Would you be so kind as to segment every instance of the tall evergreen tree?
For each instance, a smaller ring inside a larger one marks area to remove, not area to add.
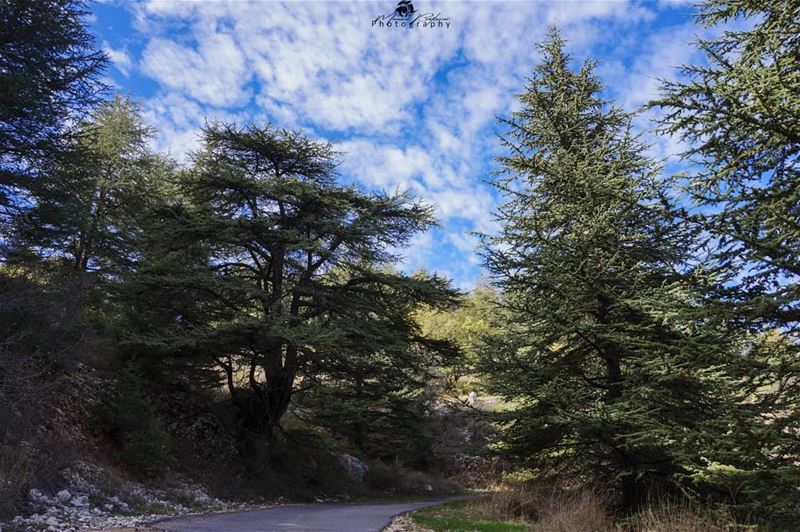
[[[214,125],[205,128],[205,144],[183,182],[184,201],[160,212],[144,250],[139,272],[128,283],[135,319],[141,323],[142,332],[131,344],[141,351],[160,354],[172,362],[183,363],[227,387],[247,429],[273,435],[296,390],[313,385],[316,371],[342,372],[383,345],[390,358],[407,352],[399,347],[416,342],[407,322],[398,321],[389,294],[398,302],[429,302],[454,297],[444,280],[415,278],[376,269],[391,263],[395,257],[390,250],[404,246],[412,235],[434,223],[430,209],[405,194],[369,194],[336,183],[336,152],[327,144],[313,141],[297,133],[267,127]]]
[[[560,36],[555,32],[540,48],[542,57],[520,98],[521,108],[510,116],[505,144],[510,155],[501,158],[502,172],[494,182],[507,199],[496,215],[503,228],[498,236],[485,239],[486,264],[503,290],[501,313],[508,325],[487,337],[481,363],[491,391],[506,397],[515,408],[502,416],[506,426],[501,447],[545,475],[598,480],[618,489],[622,506],[632,508],[654,490],[722,490],[711,472],[725,468],[760,475],[770,448],[759,436],[748,447],[730,432],[747,426],[750,435],[767,431],[757,414],[763,405],[746,410],[754,389],[743,384],[748,372],[740,355],[746,345],[741,335],[730,334],[723,316],[707,316],[701,311],[705,294],[714,279],[689,266],[695,236],[667,195],[670,185],[630,131],[631,116],[600,98],[602,87],[588,62],[574,72]],[[770,433],[771,443],[789,450],[793,440],[779,430]],[[748,368],[767,381],[764,365],[753,360]]]
[[[83,18],[87,15],[84,2],[77,0],[1,0],[0,6],[0,130],[0,222],[5,221],[23,205],[20,200],[40,170],[41,163],[48,161],[61,146],[70,121],[79,118],[91,109],[103,88],[99,78],[107,61],[105,54],[95,48],[94,39],[87,29]]]
[[[733,289],[723,296],[729,302],[737,302],[740,313],[763,324],[795,330],[800,322],[800,4],[794,0],[762,1],[730,0],[708,0],[701,5],[697,20],[709,28],[734,21],[748,29],[727,30],[719,38],[698,41],[697,46],[705,55],[706,65],[685,66],[680,70],[684,80],[664,83],[661,97],[651,104],[665,110],[661,125],[666,132],[677,135],[690,146],[686,156],[693,164],[689,191],[703,214],[698,217],[713,240],[717,261]]]
[[[112,275],[128,268],[135,252],[133,248],[137,232],[141,229],[138,219],[148,206],[163,193],[174,168],[169,160],[152,152],[149,146],[154,130],[145,124],[136,103],[125,97],[118,96],[96,108],[90,119],[82,122],[71,145],[45,165],[46,172],[30,189],[36,204],[17,219],[15,241],[18,255],[27,252],[46,260],[51,264],[64,264],[76,277],[89,273]]]
[[[72,0],[0,0],[0,402],[3,412],[0,416],[0,495],[0,513],[20,511],[32,475],[53,466],[41,458],[50,454],[51,436],[42,430],[50,413],[45,406],[50,402],[50,393],[58,387],[57,369],[82,351],[86,332],[76,325],[76,296],[46,276],[32,275],[29,267],[20,268],[7,263],[12,231],[19,216],[33,205],[32,189],[46,172],[45,167],[51,163],[69,141],[71,126],[93,108],[104,87],[99,78],[106,62],[105,54],[96,49],[83,17],[87,14],[84,2]]]
[[[697,46],[705,55],[706,64],[681,67],[682,80],[663,83],[661,96],[650,105],[665,111],[660,122],[662,131],[680,137],[689,147],[684,157],[690,162],[688,188],[697,209],[692,218],[704,231],[710,251],[706,263],[721,281],[709,294],[697,319],[712,320],[724,315],[731,334],[747,339],[737,361],[744,365],[732,412],[720,413],[719,429],[730,427],[723,437],[716,437],[711,467],[695,467],[692,478],[718,487],[728,485],[738,495],[738,503],[761,509],[767,507],[776,515],[796,514],[797,441],[800,400],[797,335],[800,316],[800,99],[800,4],[795,1],[708,0],[699,6],[698,21],[709,28],[735,22],[717,38],[698,41]]]

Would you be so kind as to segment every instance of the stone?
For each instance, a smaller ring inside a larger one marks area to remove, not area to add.
[[[60,501],[65,503],[69,501],[72,497],[72,494],[66,489],[59,491],[56,495],[56,496]]]
[[[368,468],[360,459],[348,454],[343,454],[339,456],[339,464],[348,476],[353,480],[360,482],[366,481],[366,479]]]
[[[70,503],[72,506],[81,508],[89,506],[88,496],[81,496],[75,495],[77,496],[72,497]]]
[[[111,503],[118,509],[123,512],[129,512],[130,510],[128,504],[120,500],[117,496],[114,496],[107,500]]]

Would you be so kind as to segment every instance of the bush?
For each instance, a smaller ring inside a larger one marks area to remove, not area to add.
[[[0,517],[14,514],[21,508],[28,490],[32,484],[49,480],[64,456],[62,443],[47,425],[50,413],[46,405],[59,385],[63,367],[74,355],[80,342],[75,332],[76,312],[71,312],[75,298],[44,287],[34,279],[0,263]]]
[[[106,433],[118,453],[119,460],[128,467],[140,472],[152,473],[167,463],[171,447],[171,439],[162,421],[159,417],[140,379],[131,366],[123,370],[113,386],[104,396],[95,411],[96,424]]]
[[[371,460],[367,462],[368,468],[367,481],[370,489],[376,492],[398,494],[432,495],[453,494],[462,492],[461,486],[455,481],[435,473],[407,469],[396,464],[390,465],[380,460]]]
[[[367,462],[368,470],[367,480],[369,487],[373,490],[380,492],[388,492],[396,489],[397,481],[397,469],[389,466],[384,462],[380,460],[371,460]]]

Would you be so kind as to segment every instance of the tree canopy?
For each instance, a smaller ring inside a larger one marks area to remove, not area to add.
[[[714,241],[716,264],[736,288],[725,295],[726,300],[736,302],[741,312],[760,323],[794,329],[800,321],[798,277],[800,273],[800,124],[800,74],[797,63],[800,52],[800,5],[794,1],[758,2],[714,0],[703,3],[697,20],[709,28],[740,19],[753,23],[750,29],[727,29],[719,38],[698,40],[697,47],[705,55],[706,65],[687,65],[680,69],[681,80],[664,82],[660,96],[651,105],[664,111],[660,124],[663,132],[678,136],[690,147],[685,156],[692,164],[689,191],[696,205],[701,208],[698,220]]]
[[[128,98],[117,97],[98,106],[91,116],[80,124],[71,142],[42,168],[46,170],[31,187],[30,194],[35,204],[16,219],[13,251],[15,255],[31,254],[54,264],[62,264],[75,274],[118,275],[121,270],[129,267],[136,253],[134,248],[136,236],[141,227],[137,220],[163,192],[174,170],[174,164],[165,157],[155,154],[149,146],[154,130],[143,122],[137,105]]]
[[[300,134],[267,126],[240,128],[215,123],[204,130],[204,148],[195,155],[193,168],[182,179],[183,201],[162,208],[147,238],[147,250],[131,286],[145,297],[156,288],[167,295],[167,307],[151,306],[170,315],[168,322],[140,337],[146,347],[169,356],[193,358],[199,366],[219,372],[251,429],[272,433],[289,405],[294,391],[312,385],[317,372],[357,371],[348,364],[374,352],[373,364],[386,355],[386,369],[410,354],[409,345],[421,339],[396,305],[400,301],[443,304],[455,294],[440,278],[416,278],[375,268],[389,265],[395,258],[393,250],[403,247],[412,235],[433,225],[431,210],[407,194],[370,194],[336,183],[336,154],[329,144],[314,141]]]
[[[155,133],[134,98],[106,98],[101,77],[107,60],[87,28],[88,7],[80,0],[0,0],[0,405],[0,512],[16,513],[25,503],[32,478],[61,447],[48,433],[50,395],[88,373],[101,389],[88,425],[123,468],[154,475],[182,459],[181,450],[213,441],[203,434],[187,444],[172,406],[210,425],[221,446],[203,450],[226,479],[262,474],[273,456],[288,456],[288,470],[304,455],[280,452],[296,442],[323,441],[320,464],[337,461],[331,450],[422,469],[458,462],[568,487],[589,486],[626,513],[657,498],[703,501],[728,507],[734,517],[794,526],[800,506],[800,356],[800,5],[797,1],[705,0],[696,17],[715,36],[696,42],[704,61],[683,67],[649,106],[659,116],[656,133],[676,137],[686,148],[684,173],[656,161],[633,127],[635,115],[609,99],[593,61],[576,62],[556,29],[536,49],[539,59],[506,119],[493,184],[498,194],[497,233],[480,237],[487,278],[466,295],[437,274],[401,272],[402,255],[420,233],[436,227],[435,208],[409,192],[371,191],[347,182],[334,144],[271,124],[208,123],[200,132],[200,148],[180,163],[154,149]],[[462,408],[449,392],[461,398],[478,389],[488,408]],[[458,454],[466,444],[505,458]],[[307,437],[292,440],[283,429],[288,419]],[[172,393],[182,400],[162,405]]]
[[[107,61],[105,54],[96,49],[93,37],[85,26],[83,18],[88,14],[84,2],[73,0],[3,0],[0,5],[0,85],[4,88],[0,94],[0,213],[5,218],[11,209],[19,207],[20,200],[38,171],[39,165],[44,162],[61,146],[71,120],[84,116],[98,100],[103,88],[100,77]]]
[[[791,449],[795,437],[764,422],[758,407],[742,405],[759,399],[759,387],[783,381],[797,369],[789,357],[778,356],[738,330],[722,315],[706,312],[704,298],[718,289],[719,279],[691,261],[697,240],[696,230],[670,196],[671,185],[630,130],[631,116],[601,98],[602,88],[589,61],[573,71],[559,33],[553,33],[539,48],[542,57],[519,100],[522,105],[505,122],[508,128],[504,143],[509,154],[499,160],[503,169],[494,182],[506,199],[496,215],[502,227],[499,236],[485,238],[486,264],[502,291],[501,304],[509,323],[486,337],[481,361],[490,391],[506,397],[514,408],[505,415],[500,447],[546,476],[594,478],[619,490],[621,506],[632,509],[651,493],[685,490],[707,493],[720,489],[713,472],[729,467],[742,475],[767,476],[770,448]],[[729,431],[747,426],[751,439],[747,447]],[[788,365],[777,371],[770,367],[770,360]],[[781,391],[779,401],[793,400]]]

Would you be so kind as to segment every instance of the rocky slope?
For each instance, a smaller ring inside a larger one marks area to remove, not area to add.
[[[127,480],[113,479],[114,489],[109,491],[109,472],[97,466],[82,462],[62,472],[62,477],[67,480],[67,486],[54,493],[43,489],[31,488],[28,494],[27,509],[31,512],[15,517],[5,524],[0,524],[0,530],[7,532],[18,530],[34,530],[68,532],[83,530],[105,530],[119,527],[134,528],[167,516],[175,516],[201,512],[231,511],[261,507],[267,504],[254,504],[234,503],[210,497],[202,487],[178,482],[168,488],[155,489]]]

